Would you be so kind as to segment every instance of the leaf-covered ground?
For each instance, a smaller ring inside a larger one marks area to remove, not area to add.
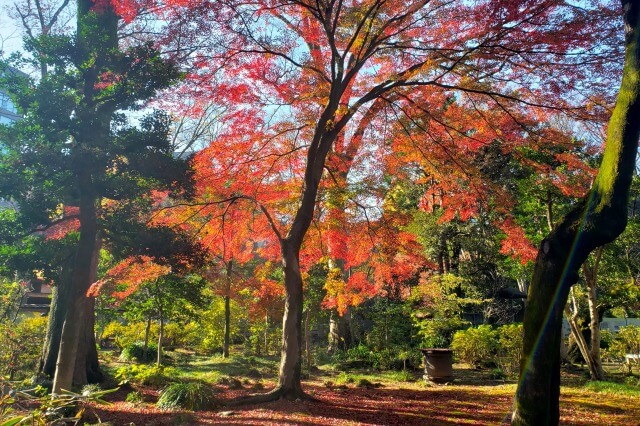
[[[458,370],[456,383],[448,385],[427,385],[420,380],[412,382],[398,381],[383,376],[379,382],[372,382],[373,376],[351,376],[325,371],[319,372],[305,383],[305,389],[317,400],[313,401],[279,401],[265,404],[230,407],[221,406],[215,410],[202,412],[164,411],[153,406],[158,390],[140,388],[147,402],[135,404],[123,401],[127,393],[123,390],[115,393],[113,405],[94,407],[100,418],[114,425],[203,425],[207,424],[226,425],[468,425],[496,425],[504,422],[509,412],[515,388],[515,383],[506,384],[480,378],[471,370]],[[561,425],[640,425],[640,389],[636,391],[629,387],[595,386],[570,383],[562,388],[561,407]],[[255,387],[264,385],[268,388],[272,383],[244,378],[242,389],[232,389],[224,385],[216,385],[221,399],[228,399],[257,391]],[[360,378],[361,387],[353,377]]]

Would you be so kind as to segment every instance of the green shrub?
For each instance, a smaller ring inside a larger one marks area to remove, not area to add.
[[[523,344],[523,326],[520,322],[519,324],[509,324],[501,326],[497,329],[498,337],[498,342],[496,362],[506,377],[516,377],[519,372],[521,355]]]
[[[135,403],[140,403],[144,401],[143,396],[141,392],[137,391],[133,391],[129,393],[128,393],[125,399],[126,402]]]
[[[106,325],[101,335],[101,339],[105,339],[109,338],[113,340],[115,344],[118,348],[122,349],[131,344],[144,340],[144,335],[146,326],[146,322],[132,322],[127,324],[123,324],[117,321],[113,321]],[[149,341],[156,341],[157,339],[159,327],[157,323],[152,323],[150,328]]]
[[[424,320],[420,320],[417,324],[419,327],[419,333],[423,338],[423,345],[427,348],[446,348],[451,345],[454,334],[468,323],[457,317],[452,317],[450,318],[433,318]]]
[[[173,383],[166,387],[162,392],[157,402],[157,406],[164,409],[186,409],[194,411],[211,409],[216,407],[217,403],[214,390],[210,387],[202,383],[194,382],[189,383]]]
[[[127,345],[122,349],[120,356],[120,360],[123,361],[147,362],[151,362],[156,359],[157,351],[157,345],[148,345],[145,353],[144,343],[140,342],[135,342]]]
[[[356,382],[356,376],[342,372],[341,371],[337,377],[336,376],[335,383],[339,385],[351,384]]]
[[[9,321],[4,321],[0,322],[0,374],[6,374],[10,380],[20,380],[32,376],[36,369],[37,364],[40,357],[46,331],[47,318],[38,316],[28,317],[17,323]]]
[[[615,360],[624,360],[627,353],[630,354],[640,355],[640,326],[629,325],[620,328],[614,339],[609,344],[609,348],[606,352],[607,358]],[[632,362],[640,365],[640,360],[633,361],[626,361],[630,372]]]
[[[482,325],[477,327],[472,327],[466,330],[462,330],[458,331],[454,334],[451,346],[458,360],[468,363],[475,367],[479,367],[484,366],[493,361],[495,355],[497,343],[497,332],[488,325]]]
[[[502,380],[506,378],[505,372],[500,368],[495,368],[490,371],[489,377],[493,380]]]
[[[151,366],[134,364],[132,365],[121,367],[116,370],[115,378],[121,382],[128,382],[156,387],[161,387],[168,383],[171,379],[177,375],[174,369],[162,366]]]

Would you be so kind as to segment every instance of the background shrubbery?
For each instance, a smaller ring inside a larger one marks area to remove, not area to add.
[[[523,329],[522,324],[509,324],[494,328],[489,325],[482,325],[458,331],[453,335],[452,348],[457,361],[465,362],[477,368],[486,367],[499,367],[505,375],[511,377],[517,375],[520,362],[520,354],[522,347],[522,337]]]
[[[27,317],[16,323],[9,321],[4,321],[0,322],[0,374],[5,375],[11,380],[18,380],[26,378],[34,374],[41,353],[46,331],[47,318],[39,316]]]

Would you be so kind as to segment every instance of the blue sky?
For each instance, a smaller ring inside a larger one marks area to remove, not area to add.
[[[6,9],[13,4],[13,0],[0,0],[0,46],[6,55],[14,51],[21,49],[22,43],[22,35],[19,26],[8,15]]]

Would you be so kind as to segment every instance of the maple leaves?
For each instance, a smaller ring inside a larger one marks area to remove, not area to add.
[[[142,283],[154,281],[171,272],[171,268],[166,265],[161,265],[155,262],[154,259],[148,256],[132,256],[127,258],[108,270],[102,279],[92,284],[86,296],[94,297],[106,290],[106,285],[111,287],[110,295],[119,300],[123,300],[135,292]]]
[[[455,2],[414,0],[407,2],[363,1],[284,2],[279,0],[207,2],[116,0],[116,8],[126,20],[134,20],[136,10],[144,6],[169,22],[179,22],[181,10],[195,18],[193,27],[171,32],[167,46],[191,42],[188,79],[175,96],[189,95],[189,115],[205,111],[212,102],[223,106],[215,139],[195,156],[196,200],[155,215],[154,223],[190,232],[219,262],[249,263],[252,259],[283,260],[284,277],[256,269],[255,293],[263,300],[275,300],[279,281],[285,281],[288,296],[300,293],[304,274],[313,265],[327,258],[330,266],[324,306],[342,311],[376,294],[402,294],[402,283],[433,266],[426,258],[414,235],[407,231],[411,210],[418,207],[439,215],[440,222],[471,223],[489,218],[502,233],[501,252],[528,262],[535,251],[513,214],[521,201],[517,181],[525,179],[568,196],[580,195],[587,189],[593,172],[583,161],[584,144],[572,139],[584,129],[598,127],[612,101],[607,86],[618,77],[613,64],[620,59],[611,3],[589,2],[584,9],[556,0]],[[421,188],[407,200],[389,200],[404,180]],[[206,17],[216,32],[202,28],[202,38],[194,32]],[[563,128],[559,117],[566,117],[572,128]]]

